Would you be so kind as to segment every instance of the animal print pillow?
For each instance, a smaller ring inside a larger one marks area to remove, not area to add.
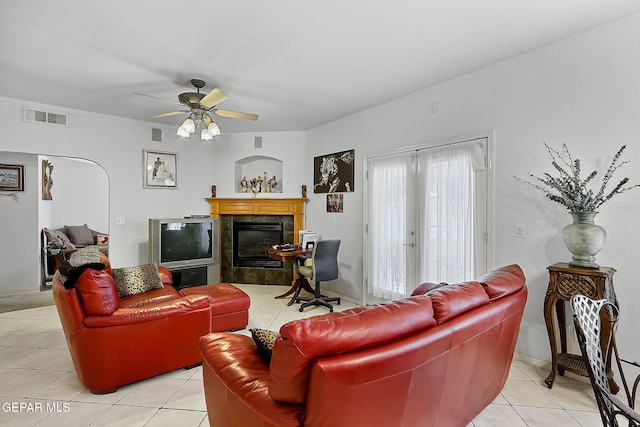
[[[143,293],[153,289],[159,289],[164,287],[158,271],[157,265],[154,263],[150,264],[146,264],[133,267],[117,268],[113,268],[113,277],[117,285],[118,293],[120,298],[127,296]]]

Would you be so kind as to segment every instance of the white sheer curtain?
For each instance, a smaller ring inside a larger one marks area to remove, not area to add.
[[[407,215],[408,206],[407,193],[414,185],[408,181],[413,179],[413,155],[406,155],[399,157],[371,158],[368,163],[369,181],[369,263],[368,292],[375,297],[391,300],[400,298],[406,295],[407,291],[406,263],[406,253],[405,238],[408,232]]]
[[[482,139],[414,151],[402,154],[369,159],[367,167],[369,184],[367,280],[368,294],[374,297],[390,300],[402,298],[422,282],[458,282],[472,279],[477,276],[478,263],[476,259],[479,244],[485,244],[476,235],[476,171],[485,169],[486,140]]]
[[[418,212],[419,234],[418,257],[421,261],[418,265],[418,284],[427,281],[436,283],[443,282],[455,283],[476,277],[476,269],[475,194],[474,169],[484,167],[484,153],[480,144],[476,142],[454,144],[437,148],[418,151],[418,171],[419,205]]]

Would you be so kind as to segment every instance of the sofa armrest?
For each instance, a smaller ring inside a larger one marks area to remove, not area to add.
[[[158,269],[159,275],[163,284],[163,285],[167,286],[168,285],[172,285],[173,281],[172,275],[171,271],[167,268],[163,266],[159,266],[157,267]]]
[[[207,408],[212,425],[234,425],[226,416],[232,409],[235,425],[256,425],[301,426],[306,407],[278,402],[272,399],[268,394],[269,380],[269,367],[259,355],[252,337],[239,334],[223,333],[211,333],[200,338],[200,349],[203,360],[202,366]],[[236,400],[241,400],[242,404],[234,404]]]
[[[137,307],[129,307],[119,308],[110,315],[87,316],[84,320],[85,326],[92,328],[118,326],[122,325],[140,323],[163,318],[176,316],[205,308],[210,310],[211,298],[205,295],[191,295],[169,300],[163,300]]]

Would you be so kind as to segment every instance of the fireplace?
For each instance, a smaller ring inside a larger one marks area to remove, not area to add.
[[[240,267],[265,268],[283,268],[283,262],[269,258],[267,250],[274,245],[279,245],[283,243],[283,222],[237,222],[233,221],[233,267]]]

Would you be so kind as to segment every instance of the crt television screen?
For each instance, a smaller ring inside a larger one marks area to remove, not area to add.
[[[200,223],[192,223],[186,222],[182,223],[174,222],[169,223],[162,223],[160,231],[161,235],[161,249],[160,258],[163,263],[168,262],[189,260],[196,259],[211,258],[212,254],[212,223],[208,222]]]

